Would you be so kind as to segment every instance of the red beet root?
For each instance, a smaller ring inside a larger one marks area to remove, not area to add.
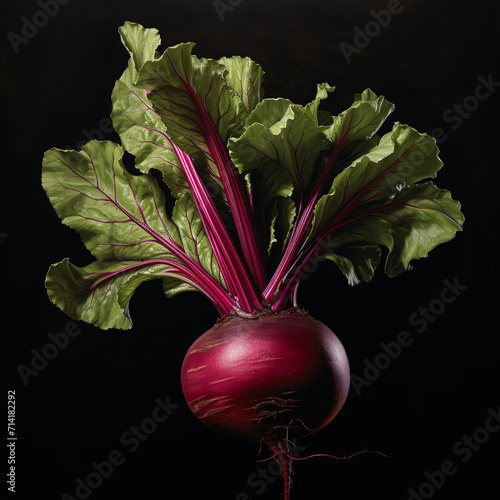
[[[348,361],[344,348],[334,333],[323,323],[298,311],[291,314],[278,314],[258,319],[232,318],[226,322],[215,326],[200,337],[189,349],[184,359],[181,375],[183,392],[189,406],[197,418],[207,426],[229,436],[254,440],[264,440],[268,443],[283,441],[289,431],[291,436],[298,437],[314,433],[328,424],[340,410],[347,396],[350,378]]]
[[[93,140],[77,151],[52,148],[43,157],[42,184],[62,222],[78,231],[96,261],[79,268],[66,259],[50,267],[45,280],[50,300],[74,319],[85,321],[104,329],[131,329],[129,301],[138,285],[152,279],[162,279],[167,298],[184,291],[202,291],[223,318],[191,346],[182,365],[182,385],[185,398],[197,418],[211,428],[229,436],[262,442],[281,466],[284,483],[284,500],[290,500],[291,460],[334,455],[319,454],[298,458],[290,456],[289,439],[315,433],[332,421],[346,400],[350,377],[347,356],[339,340],[329,328],[298,309],[298,287],[322,259],[334,262],[351,285],[372,279],[379,262],[389,276],[397,276],[439,244],[452,239],[465,221],[458,202],[430,181],[442,166],[435,139],[399,122],[381,137],[377,132],[395,106],[368,88],[356,96],[353,105],[334,117],[330,110],[318,108],[333,89],[328,83],[318,84],[316,98],[304,106],[282,98],[263,99],[263,69],[249,58],[200,59],[192,54],[193,43],[180,43],[159,54],[159,32],[128,21],[118,31],[131,60],[113,89],[112,123],[123,144]],[[138,172],[131,173],[122,160],[124,153],[135,155]]]

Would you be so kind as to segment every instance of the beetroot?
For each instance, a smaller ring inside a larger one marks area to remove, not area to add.
[[[348,360],[344,348],[334,333],[323,323],[297,310],[287,314],[276,314],[256,319],[246,319],[235,317],[213,327],[195,341],[186,354],[181,370],[182,386],[185,398],[196,417],[208,427],[233,437],[273,442],[284,440],[288,429],[293,436],[303,436],[314,433],[329,423],[340,410],[347,397],[350,377]]]
[[[77,231],[96,260],[80,268],[65,259],[49,267],[45,282],[50,300],[74,319],[85,321],[103,329],[131,329],[130,300],[140,283],[161,278],[164,293],[169,298],[186,291],[201,291],[219,312],[220,320],[191,346],[182,365],[182,385],[186,401],[197,418],[207,426],[229,436],[263,442],[282,466],[285,500],[290,496],[289,436],[298,437],[315,433],[333,419],[346,400],[349,384],[349,365],[343,346],[331,330],[299,309],[299,284],[324,258],[334,263],[352,285],[372,280],[380,263],[388,276],[396,276],[461,230],[464,220],[458,201],[431,181],[442,166],[435,139],[397,121],[383,136],[378,132],[395,105],[368,89],[354,96],[352,106],[336,115],[321,106],[335,88],[326,83],[317,84],[316,98],[304,105],[280,98],[263,98],[263,69],[248,57],[199,58],[192,53],[194,43],[179,43],[161,52],[159,31],[126,21],[118,32],[131,60],[113,90],[112,121],[122,144],[92,140],[77,151],[52,148],[43,157],[42,185],[63,222]],[[138,172],[130,173],[121,158],[133,154]]]

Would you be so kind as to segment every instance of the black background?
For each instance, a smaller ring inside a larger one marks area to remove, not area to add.
[[[59,499],[64,492],[75,496],[76,478],[83,479],[114,450],[122,451],[126,461],[92,493],[91,499],[200,498],[239,499],[277,499],[283,494],[278,479],[261,491],[246,482],[261,466],[268,471],[268,462],[256,463],[258,448],[219,437],[201,425],[189,412],[181,393],[179,373],[183,356],[190,344],[216,321],[217,313],[201,294],[185,294],[165,301],[158,282],[147,283],[138,290],[130,305],[135,327],[129,332],[106,331],[79,322],[81,333],[25,385],[18,373],[19,364],[30,366],[33,348],[39,351],[48,343],[47,333],[63,331],[69,319],[47,300],[43,282],[48,265],[68,256],[79,266],[92,260],[76,233],[61,224],[40,186],[40,163],[43,152],[51,147],[75,146],[110,113],[110,93],[128,58],[116,30],[126,19],[160,29],[164,47],[185,41],[196,41],[196,55],[216,58],[235,54],[250,56],[264,67],[266,97],[284,96],[302,104],[314,98],[315,84],[326,81],[338,87],[327,104],[336,113],[350,105],[354,93],[369,87],[397,104],[392,118],[429,133],[440,126],[449,137],[440,146],[444,167],[435,182],[460,200],[466,217],[465,231],[415,264],[411,271],[390,280],[379,270],[374,281],[351,288],[335,267],[325,262],[300,288],[300,304],[337,332],[349,355],[352,373],[363,376],[365,358],[372,361],[380,351],[380,343],[393,341],[401,330],[409,331],[415,341],[358,396],[353,389],[342,411],[329,427],[300,443],[307,453],[347,454],[365,449],[384,451],[390,458],[367,454],[345,461],[319,458],[295,463],[292,499],[369,498],[404,499],[446,460],[454,460],[458,469],[434,495],[442,499],[500,498],[498,475],[500,431],[494,434],[465,463],[452,451],[455,444],[485,423],[488,407],[497,410],[500,402],[498,363],[498,327],[496,322],[497,250],[491,237],[496,231],[497,186],[493,175],[498,168],[496,113],[500,91],[493,92],[455,131],[442,114],[474,93],[480,76],[500,82],[498,31],[499,8],[497,2],[402,1],[403,10],[348,63],[339,48],[340,42],[353,43],[355,26],[362,28],[372,19],[370,11],[387,8],[386,1],[242,1],[220,19],[211,1],[70,1],[15,54],[6,33],[21,33],[23,23],[41,9],[36,2],[9,2],[3,19],[2,104],[4,119],[2,181],[2,241],[2,338],[6,345],[7,386],[17,394],[17,497],[24,499]],[[152,415],[156,398],[167,398],[181,406],[133,454],[120,440],[123,433]],[[439,297],[446,279],[468,286],[421,334],[409,322],[409,316]],[[103,138],[118,140],[112,132]]]

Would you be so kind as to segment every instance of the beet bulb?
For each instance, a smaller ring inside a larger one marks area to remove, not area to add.
[[[190,409],[199,420],[212,429],[232,437],[271,442],[281,441],[287,436],[299,437],[311,434],[326,426],[339,412],[347,397],[350,379],[348,358],[342,344],[334,333],[323,323],[297,310],[292,310],[256,319],[230,318],[218,323],[195,341],[186,354],[182,365],[181,376],[183,392]]]

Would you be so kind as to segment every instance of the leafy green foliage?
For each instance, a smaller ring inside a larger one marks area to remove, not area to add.
[[[313,259],[326,259],[335,263],[351,285],[370,280],[381,262],[388,276],[396,276],[462,229],[464,218],[459,205],[447,190],[436,187],[432,182],[442,165],[434,138],[396,122],[391,131],[379,137],[378,132],[395,106],[369,89],[355,95],[351,107],[336,115],[323,107],[335,89],[327,83],[318,84],[315,98],[304,106],[282,98],[263,98],[263,69],[248,57],[199,58],[192,54],[195,43],[180,43],[161,52],[159,32],[128,21],[119,29],[121,40],[131,59],[113,90],[111,116],[122,145],[92,140],[79,151],[52,149],[44,155],[42,185],[62,222],[77,231],[96,261],[80,268],[65,260],[51,266],[45,279],[49,298],[71,317],[103,328],[131,329],[129,302],[140,283],[160,278],[167,298],[185,291],[202,291],[224,315],[232,311],[249,314],[260,308],[282,309],[290,303],[302,275]],[[152,174],[152,169],[159,171],[169,193],[172,213],[167,213],[165,194]],[[123,153],[134,155],[137,174],[128,173],[122,162]]]
[[[182,283],[178,281],[179,269],[187,257],[196,257],[196,262],[214,277],[221,278],[203,227],[191,202],[184,197],[178,200],[172,219],[165,213],[165,198],[156,181],[148,175],[133,176],[126,171],[122,162],[123,149],[112,142],[91,141],[84,146],[80,152],[51,149],[44,155],[42,184],[52,204],[63,223],[79,232],[86,247],[99,260],[83,268],[77,268],[66,259],[50,268],[47,275],[46,284],[51,300],[73,318],[88,321],[102,328],[131,328],[128,312],[128,302],[136,287],[143,281],[165,277],[168,284],[167,289],[170,294]]]

